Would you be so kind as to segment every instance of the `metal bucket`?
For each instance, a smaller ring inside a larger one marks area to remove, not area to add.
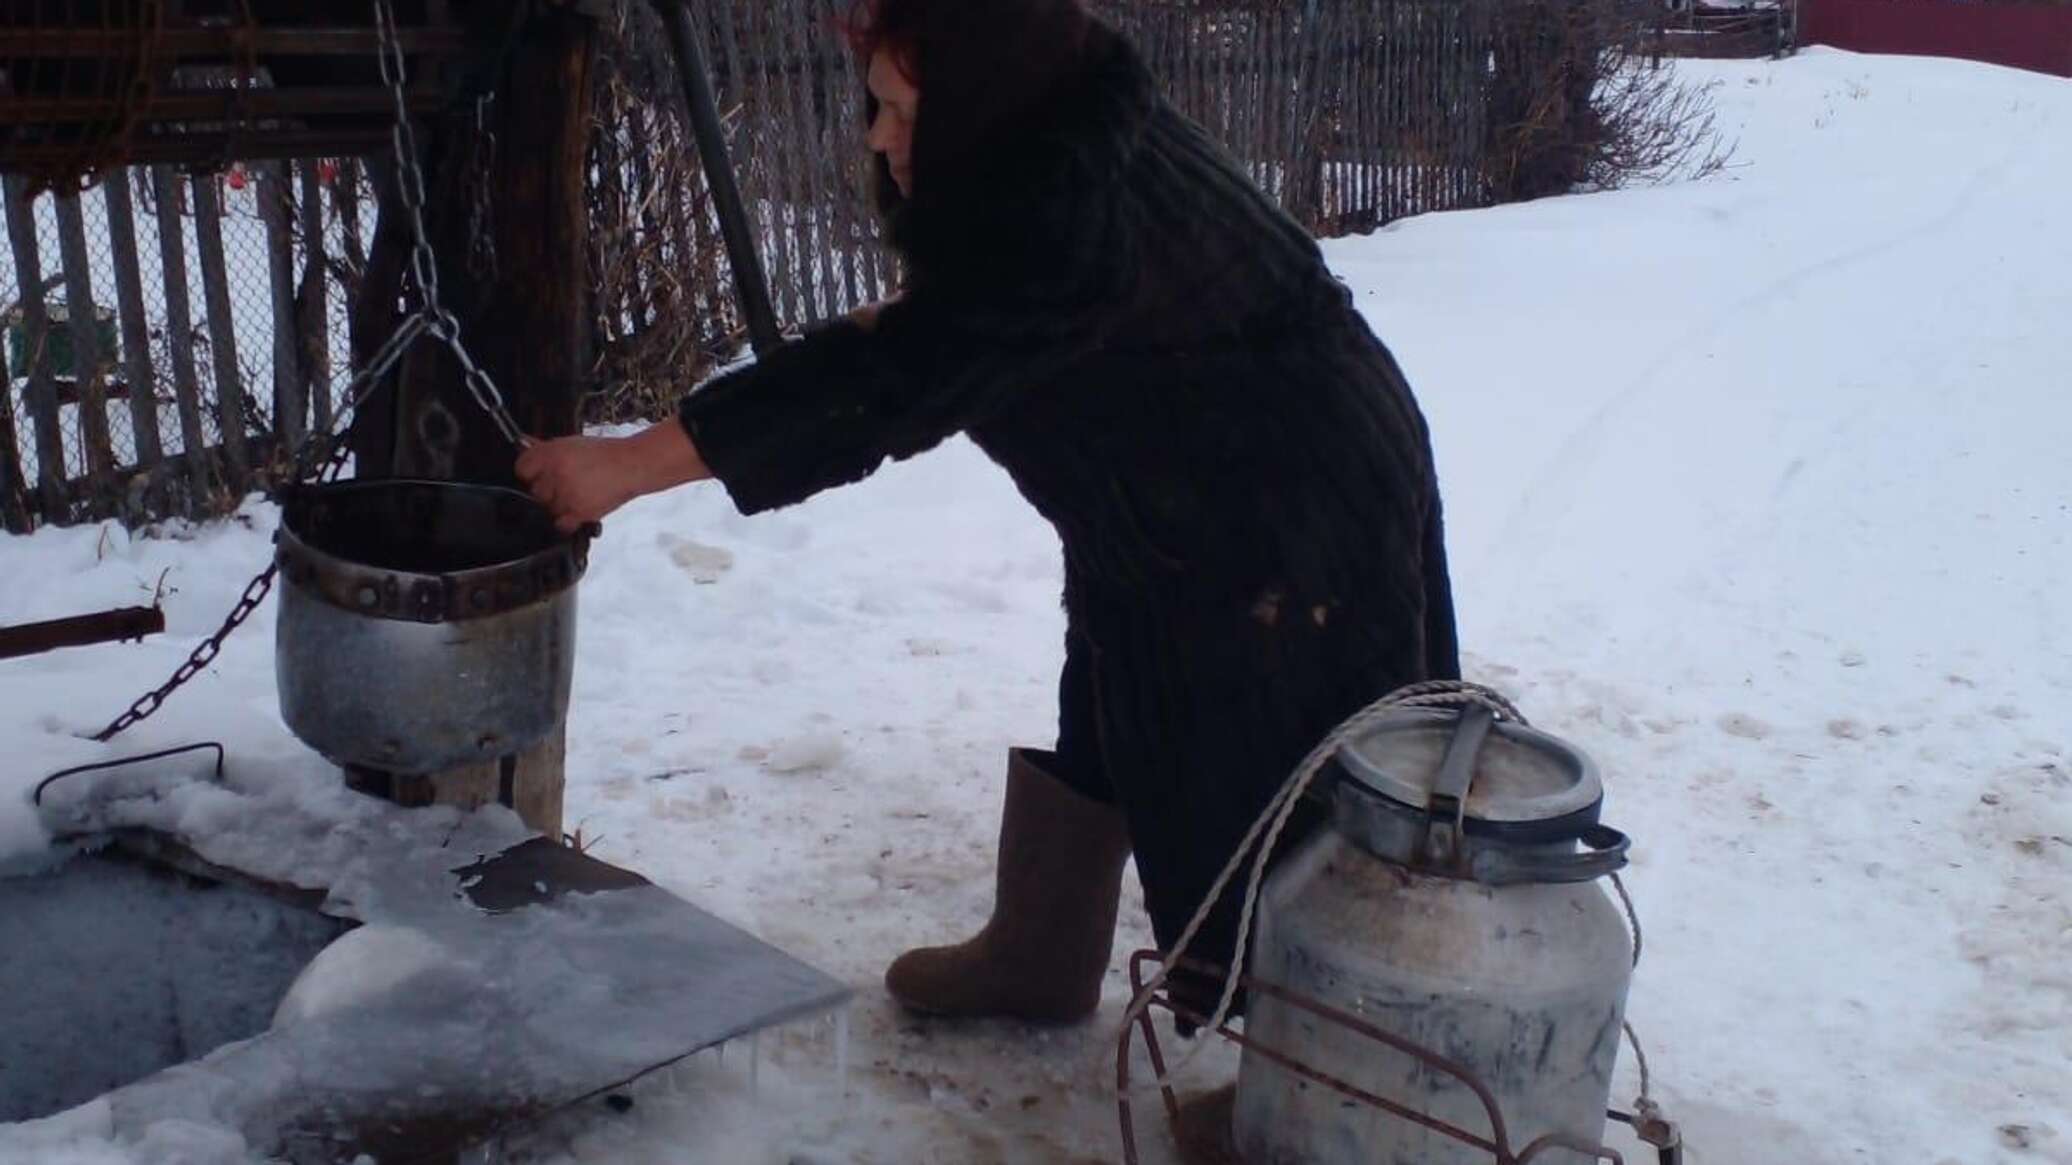
[[[573,669],[576,584],[587,565],[587,537],[562,537],[545,508],[519,491],[470,483],[392,479],[298,487],[286,497],[275,553],[281,577],[276,643],[277,682],[283,719],[299,738],[337,763],[403,774],[429,773],[521,752],[549,736],[565,718]]]

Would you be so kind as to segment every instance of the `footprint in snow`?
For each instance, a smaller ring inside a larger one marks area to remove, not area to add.
[[[734,566],[734,554],[723,548],[705,545],[667,532],[657,534],[656,545],[666,552],[673,563],[696,583],[709,584],[716,582]]]
[[[1772,730],[1768,724],[1752,716],[1742,713],[1732,713],[1719,718],[1718,725],[1722,731],[1739,738],[1751,740],[1764,740],[1771,734]]]

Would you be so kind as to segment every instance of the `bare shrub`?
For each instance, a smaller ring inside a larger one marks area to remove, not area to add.
[[[1645,0],[1515,0],[1502,9],[1495,38],[1491,95],[1489,177],[1495,201],[1517,201],[1582,190],[1615,188],[1637,182],[1702,176],[1722,167],[1732,152],[1717,130],[1710,89],[1650,63],[1642,51],[1655,9]]]
[[[597,63],[587,184],[590,207],[594,366],[583,418],[588,423],[624,422],[666,416],[678,398],[742,343],[746,330],[732,301],[724,247],[715,230],[710,195],[683,112],[675,63],[650,5],[640,0],[615,0]]]

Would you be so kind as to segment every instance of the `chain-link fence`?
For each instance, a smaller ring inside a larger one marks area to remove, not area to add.
[[[0,429],[0,485],[20,492],[4,510],[11,526],[30,515],[55,523],[116,517],[131,521],[219,512],[265,478],[269,465],[312,424],[328,423],[347,364],[347,310],[373,227],[373,202],[360,164],[347,159],[232,165],[218,172],[193,176],[165,166],[120,168],[92,191],[25,199],[20,181],[9,177],[4,194],[10,261],[0,273],[8,389]]]

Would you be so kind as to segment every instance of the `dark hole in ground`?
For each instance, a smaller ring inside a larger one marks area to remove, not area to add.
[[[6,931],[0,954],[0,1123],[46,1116],[268,1028],[277,1005],[304,966],[350,925],[241,886],[217,883],[117,856],[77,856],[55,871],[0,879],[0,915]]]

